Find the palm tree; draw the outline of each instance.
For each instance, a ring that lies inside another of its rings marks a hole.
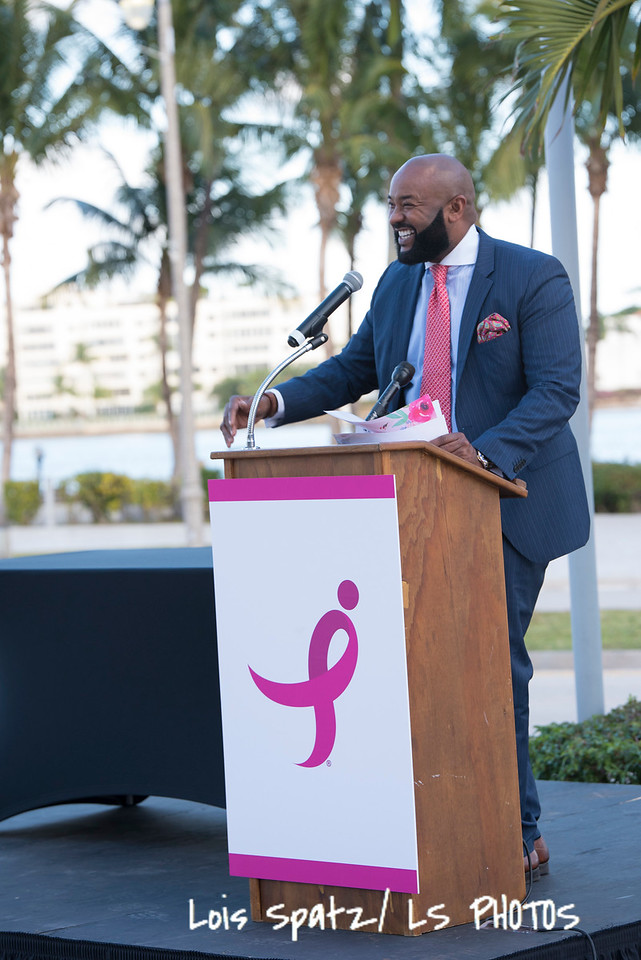
[[[512,128],[494,151],[484,170],[483,179],[485,191],[491,202],[497,202],[510,199],[520,190],[525,188],[530,198],[530,247],[534,246],[534,230],[540,175],[545,163],[543,154],[533,154],[522,149],[521,137],[516,129]]]
[[[366,6],[361,24],[355,38],[351,82],[346,91],[342,120],[346,133],[343,140],[343,184],[349,188],[350,206],[340,214],[340,229],[353,268],[356,241],[363,224],[363,208],[370,199],[385,200],[394,171],[412,155],[436,150],[432,119],[425,107],[426,93],[416,74],[406,66],[409,58],[425,58],[424,45],[407,33],[404,23],[404,5],[402,0],[394,0],[387,5],[372,1]],[[396,254],[391,230],[388,242],[388,259],[393,260]],[[350,322],[349,327],[351,332],[351,301],[349,301]]]
[[[90,126],[105,109],[128,111],[135,115],[137,107],[131,75],[123,63],[100,41],[78,22],[74,15],[74,3],[67,9],[29,0],[0,0],[0,227],[7,327],[7,357],[4,390],[2,438],[3,450],[0,478],[0,491],[10,476],[15,413],[16,379],[13,307],[11,285],[11,246],[19,196],[16,180],[21,163],[27,158],[38,164],[62,154],[85,135]],[[0,517],[3,516],[4,502],[0,495]]]
[[[337,211],[343,174],[341,145],[344,132],[340,117],[346,85],[351,78],[350,59],[357,16],[355,0],[288,0],[256,6],[252,22],[238,37],[231,54],[255,79],[254,83],[265,92],[276,90],[286,105],[290,121],[284,132],[287,147],[292,154],[305,146],[311,152],[310,176],[319,218],[320,238],[318,281],[320,300],[327,293],[325,272],[327,244],[337,222]]]
[[[164,167],[157,149],[150,161],[147,184],[139,187],[132,186],[113,156],[121,181],[115,197],[115,212],[69,197],[56,198],[52,203],[72,203],[84,218],[100,226],[106,237],[87,250],[88,261],[85,267],[64,279],[57,286],[95,287],[116,277],[129,279],[144,262],[156,270],[156,301],[159,312],[158,344],[161,358],[161,389],[174,456],[174,479],[177,479],[179,460],[179,436],[167,355],[171,347],[168,334],[168,308],[172,298],[167,238]],[[239,171],[234,161],[223,162],[215,176],[202,174],[197,165],[199,157],[192,155],[189,161],[192,168],[190,189],[186,198],[188,217],[188,255],[193,267],[193,278],[190,289],[190,319],[192,334],[203,277],[207,275],[239,276],[246,283],[262,283],[272,289],[281,289],[278,276],[254,264],[228,259],[228,253],[240,236],[268,232],[273,211],[283,209],[283,189],[279,185],[256,195],[243,185]]]
[[[520,122],[527,126],[527,135],[537,141],[545,125],[553,102],[567,80],[567,91],[573,90],[577,109],[589,95],[590,86],[599,74],[600,92],[596,101],[598,125],[603,129],[610,114],[617,119],[620,136],[624,136],[624,115],[626,104],[623,78],[627,72],[636,77],[641,61],[641,37],[638,6],[633,0],[506,0],[501,5],[501,12],[509,35],[518,45],[514,68],[514,89],[519,95],[517,110]]]
[[[590,303],[586,334],[588,415],[591,423],[596,397],[596,363],[598,342],[603,334],[598,305],[598,261],[600,204],[607,187],[610,148],[616,137],[638,138],[641,134],[641,92],[635,84],[640,58],[638,11],[631,9],[633,4],[618,1],[567,0],[562,4],[543,1],[532,4],[527,0],[514,0],[505,18],[512,36],[520,41],[515,62],[516,120],[531,151],[538,147],[551,104],[566,78],[575,103],[575,130],[588,151],[588,187],[593,203]]]
[[[523,186],[529,189],[532,199],[532,221],[534,216],[538,176],[542,163],[540,159],[522,156],[520,139],[511,127],[506,109],[501,107],[501,100],[509,85],[505,75],[514,58],[514,42],[500,32],[492,18],[496,12],[496,4],[491,0],[476,0],[471,4],[465,0],[439,0],[440,26],[433,56],[442,79],[429,93],[427,102],[432,114],[432,123],[439,151],[456,156],[470,172],[475,185],[479,214],[489,203],[510,200]]]
[[[407,39],[403,27],[403,2],[396,0],[384,4],[374,0],[288,0],[284,3],[275,1],[255,6],[253,20],[237,39],[231,54],[237,63],[247,65],[252,74],[254,87],[273,97],[276,91],[285,114],[283,141],[289,155],[303,151],[309,154],[307,178],[313,186],[320,231],[318,282],[320,299],[326,295],[326,254],[328,242],[341,217],[341,202],[347,202],[348,188],[357,178],[371,185],[356,198],[362,203],[374,191],[380,196],[392,171],[413,153],[425,148],[427,123],[418,83],[404,64]]]
[[[98,226],[106,237],[88,249],[86,266],[60,282],[57,287],[71,286],[92,289],[115,278],[130,279],[144,263],[156,270],[156,301],[159,312],[158,344],[161,356],[162,374],[161,378],[162,394],[174,456],[174,476],[176,478],[179,460],[179,443],[177,418],[173,407],[172,392],[167,364],[167,354],[170,346],[167,332],[168,318],[168,305],[172,297],[169,259],[166,244],[166,220],[164,187],[163,183],[150,177],[146,184],[136,187],[130,184],[116,158],[105,151],[106,155],[115,166],[121,181],[114,198],[117,213],[83,201],[67,197],[54,198],[49,204],[70,203],[76,207],[84,219]]]
[[[591,85],[596,89],[592,100],[586,99],[578,106],[575,122],[577,136],[589,151],[585,166],[588,173],[588,186],[593,206],[590,297],[588,322],[586,328],[588,417],[591,425],[596,399],[597,346],[604,334],[602,321],[598,305],[598,265],[600,214],[601,200],[607,189],[609,165],[609,151],[619,134],[619,124],[611,114],[603,129],[600,123],[597,100],[599,84],[598,80]],[[633,109],[624,111],[621,118],[627,140],[638,140],[641,136],[641,95],[636,95],[628,74],[622,78],[626,102],[630,104],[637,102]]]

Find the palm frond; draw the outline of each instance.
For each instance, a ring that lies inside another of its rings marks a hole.
[[[527,128],[526,136],[538,142],[554,101],[567,81],[566,104],[574,86],[576,103],[581,101],[595,71],[599,68],[601,79],[601,93],[599,105],[599,121],[603,127],[610,111],[620,118],[623,107],[622,74],[630,59],[622,40],[634,11],[634,0],[506,0],[500,7],[509,33],[518,43],[514,66],[514,82],[510,92],[518,94],[514,110],[519,124]],[[641,32],[637,31],[634,62],[639,63],[639,42]],[[577,69],[580,57],[583,61],[580,75]],[[623,136],[623,123],[618,127]]]
[[[88,262],[84,268],[70,275],[54,286],[53,291],[71,286],[83,289],[94,289],[102,283],[107,282],[117,277],[129,277],[133,275],[139,263],[137,250],[115,242],[109,242],[96,245],[88,250]]]

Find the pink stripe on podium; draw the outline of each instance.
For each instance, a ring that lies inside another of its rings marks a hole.
[[[216,479],[208,481],[209,498],[211,502],[264,501],[289,500],[316,500],[375,499],[394,498],[395,493],[394,475],[364,476],[261,478]]]
[[[393,892],[418,893],[418,877],[416,871],[410,869],[379,867],[363,865],[237,854],[229,853],[230,875],[284,881],[375,890],[383,890],[388,889]]]

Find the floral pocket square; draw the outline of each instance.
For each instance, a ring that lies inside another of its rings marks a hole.
[[[487,342],[500,336],[510,330],[510,325],[508,321],[499,314],[493,313],[477,324],[477,339],[479,343]]]

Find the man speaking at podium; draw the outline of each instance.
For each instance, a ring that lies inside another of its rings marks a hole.
[[[511,479],[518,477],[528,484],[527,500],[502,499],[502,529],[523,839],[533,868],[547,873],[549,853],[537,827],[540,806],[528,754],[529,715],[528,686],[533,667],[523,641],[549,562],[584,545],[589,535],[589,515],[576,443],[568,423],[578,403],[581,371],[581,348],[573,295],[568,276],[557,259],[531,249],[492,239],[476,226],[475,192],[470,174],[456,159],[441,154],[410,158],[392,178],[389,199],[389,221],[394,233],[399,258],[384,271],[362,324],[341,353],[264,395],[256,414],[273,426],[308,419],[386,386],[397,363],[407,359],[416,369],[414,381],[394,402],[398,407],[425,393],[438,400],[451,432],[431,442],[454,455]],[[227,403],[221,428],[228,447],[239,428],[246,427],[251,398],[234,396]]]

